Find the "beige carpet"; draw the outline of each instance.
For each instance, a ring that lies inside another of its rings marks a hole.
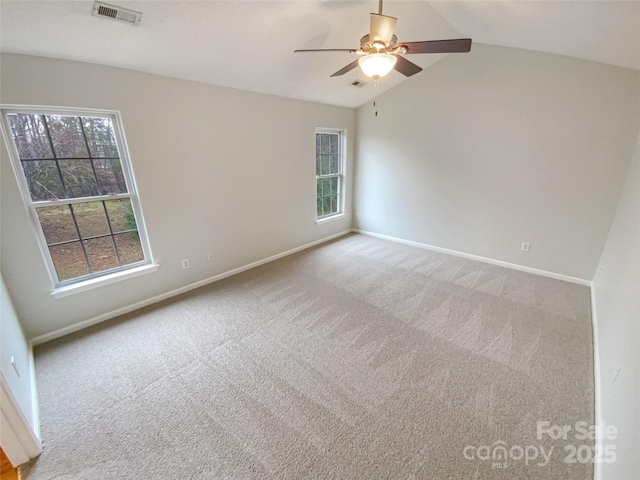
[[[588,288],[360,235],[350,235],[36,348],[36,365],[45,451],[39,459],[21,470],[26,479],[234,479],[239,478],[434,479],[483,478],[592,479],[592,464],[564,464],[566,445],[585,441],[536,439],[536,421],[541,420],[560,425],[593,421],[592,339]],[[503,445],[516,457],[499,460],[466,459],[464,453],[483,452],[464,448]],[[527,465],[515,447],[555,448],[547,465],[541,466],[542,456]]]

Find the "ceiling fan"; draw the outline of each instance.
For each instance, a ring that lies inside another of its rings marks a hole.
[[[400,54],[449,53],[465,53],[470,51],[472,40],[468,38],[398,43],[394,30],[398,18],[382,15],[382,6],[383,0],[379,0],[379,12],[370,14],[370,33],[362,37],[360,41],[360,49],[315,49],[295,50],[294,53],[305,52],[347,52],[359,55],[358,59],[331,75],[333,77],[342,75],[359,66],[365,75],[375,79],[388,75],[393,69],[408,77],[420,72],[422,68],[404,58]]]

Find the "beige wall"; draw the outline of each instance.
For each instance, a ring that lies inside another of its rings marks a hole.
[[[599,358],[600,380],[600,419],[618,428],[618,439],[604,442],[616,446],[617,460],[610,464],[602,464],[602,479],[636,479],[640,470],[640,397],[640,176],[640,136],[636,148],[616,214],[594,281],[593,293],[597,318],[597,354]]]
[[[640,72],[561,56],[509,48],[474,45],[471,54],[451,55],[378,98],[378,118],[369,104],[359,109],[355,196],[354,201],[356,226],[360,229],[585,279],[592,279],[609,230],[637,136],[639,117]],[[523,241],[532,243],[529,254],[519,251]]]
[[[53,299],[47,274],[4,146],[0,146],[2,158],[1,211],[1,268],[28,337],[41,335],[348,229],[352,216],[321,225],[315,224],[315,127],[339,127],[348,131],[347,203],[350,207],[355,126],[355,110],[264,95],[109,67],[37,57],[2,54],[1,103],[112,109],[121,112],[154,258],[161,266],[157,272],[61,299]],[[189,257],[192,268],[183,271],[179,260]],[[207,262],[207,252],[215,251],[215,262]]]

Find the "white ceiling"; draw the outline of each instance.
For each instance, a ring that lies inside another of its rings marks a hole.
[[[360,37],[368,32],[368,13],[377,11],[378,1],[197,1],[141,1],[111,0],[107,2],[144,12],[139,28],[91,16],[92,1],[15,1],[1,0],[1,51],[77,60],[126,68],[270,94],[350,107],[360,106],[401,82],[410,80],[396,72],[379,81],[377,93],[371,80],[363,89],[349,86],[357,78],[367,80],[357,68],[343,77],[329,78],[331,74],[356,59],[347,53],[323,53],[293,54],[296,48],[357,48]],[[640,70],[640,1],[496,1],[458,1],[436,2],[387,0],[383,13],[399,17],[396,32],[400,41],[410,41],[470,37],[477,43],[509,46],[562,54]],[[445,55],[411,55],[409,59],[426,69]]]
[[[557,1],[442,1],[430,2],[431,6],[457,29],[477,42],[559,54],[640,70],[640,0],[614,1]]]

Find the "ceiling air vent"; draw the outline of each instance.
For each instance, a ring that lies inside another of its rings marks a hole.
[[[92,15],[110,19],[136,26],[138,26],[143,13],[135,11],[112,5],[96,1],[94,3]]]
[[[351,83],[349,85],[359,88],[365,87],[364,86],[368,83],[364,81],[359,79],[357,79]]]

